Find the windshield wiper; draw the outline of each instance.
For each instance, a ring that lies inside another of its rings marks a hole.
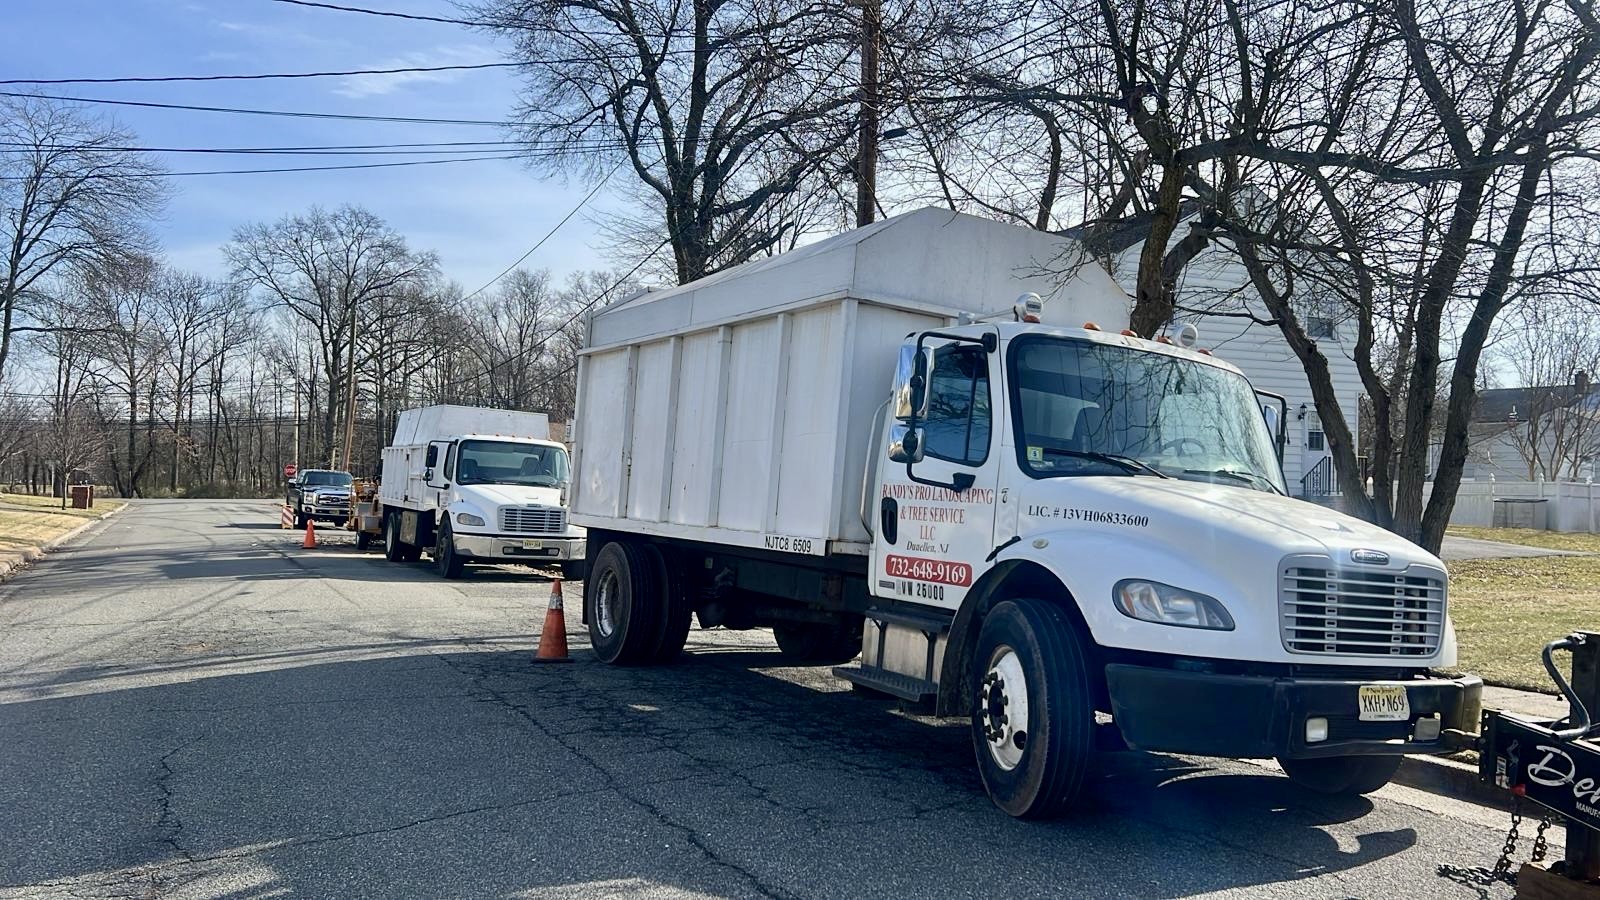
[[[1185,474],[1205,475],[1228,478],[1254,486],[1263,485],[1270,493],[1281,494],[1276,485],[1265,477],[1253,472],[1228,469],[1200,470],[1194,469],[1184,469]]]
[[[1130,457],[1093,451],[1084,451],[1046,446],[1040,449],[1047,454],[1086,459],[1109,463],[1118,466],[1131,473],[1151,475],[1162,478],[1171,478],[1167,474],[1152,466],[1137,459]]]

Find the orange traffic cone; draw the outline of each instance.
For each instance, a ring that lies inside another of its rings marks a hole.
[[[302,547],[305,549],[315,549],[317,545],[313,520],[307,518],[305,532]]]
[[[568,654],[562,592],[562,581],[558,578],[553,581],[552,590],[538,647],[534,661],[542,663],[551,662],[570,662],[571,658]]]

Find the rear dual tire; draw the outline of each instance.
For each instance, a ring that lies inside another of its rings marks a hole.
[[[585,614],[592,647],[602,662],[617,665],[646,665],[672,662],[679,656],[686,640],[691,616],[690,606],[677,577],[660,551],[652,545],[613,541],[601,548],[584,583]]]
[[[386,559],[392,562],[414,562],[421,558],[422,547],[403,542],[400,538],[399,514],[395,512],[385,514],[384,525],[384,554]]]

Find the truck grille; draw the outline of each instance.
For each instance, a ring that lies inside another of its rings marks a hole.
[[[1283,644],[1291,653],[1338,654],[1398,657],[1424,657],[1434,655],[1440,646],[1445,614],[1445,574],[1431,567],[1412,566],[1401,572],[1336,568],[1326,558],[1287,559],[1281,571],[1280,610]]]
[[[503,532],[526,533],[557,533],[565,530],[566,522],[566,511],[558,507],[502,507],[500,511],[500,528]]]

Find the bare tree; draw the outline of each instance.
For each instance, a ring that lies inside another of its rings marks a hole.
[[[834,0],[714,0],[684,4],[667,0],[486,0],[468,5],[514,46],[513,57],[526,64],[528,84],[518,117],[536,166],[596,176],[626,167],[660,214],[659,225],[648,230],[673,250],[675,278],[684,283],[765,252],[791,236],[796,224],[763,215],[775,204],[798,192],[819,189],[849,160],[858,95],[851,59],[860,42],[858,16]]]
[[[267,304],[284,308],[307,327],[326,390],[320,432],[320,457],[333,462],[339,439],[338,425],[353,426],[343,415],[353,404],[360,347],[374,342],[371,313],[379,300],[432,276],[438,266],[434,254],[411,251],[404,239],[371,211],[347,205],[331,212],[316,208],[303,215],[287,217],[275,223],[250,225],[239,229],[225,249],[239,279],[261,292]]]
[[[1534,306],[1513,319],[1495,353],[1506,366],[1516,373],[1524,399],[1508,415],[1506,434],[1527,467],[1528,479],[1578,479],[1583,464],[1600,456],[1600,394],[1590,380],[1600,376],[1600,327],[1591,308],[1547,309]]]
[[[46,278],[66,265],[83,262],[108,262],[149,248],[143,226],[165,199],[156,164],[146,155],[127,149],[136,143],[132,135],[108,121],[72,107],[33,97],[0,98],[0,238],[5,259],[0,260],[0,376],[4,375],[15,335],[34,329],[21,324]]]

